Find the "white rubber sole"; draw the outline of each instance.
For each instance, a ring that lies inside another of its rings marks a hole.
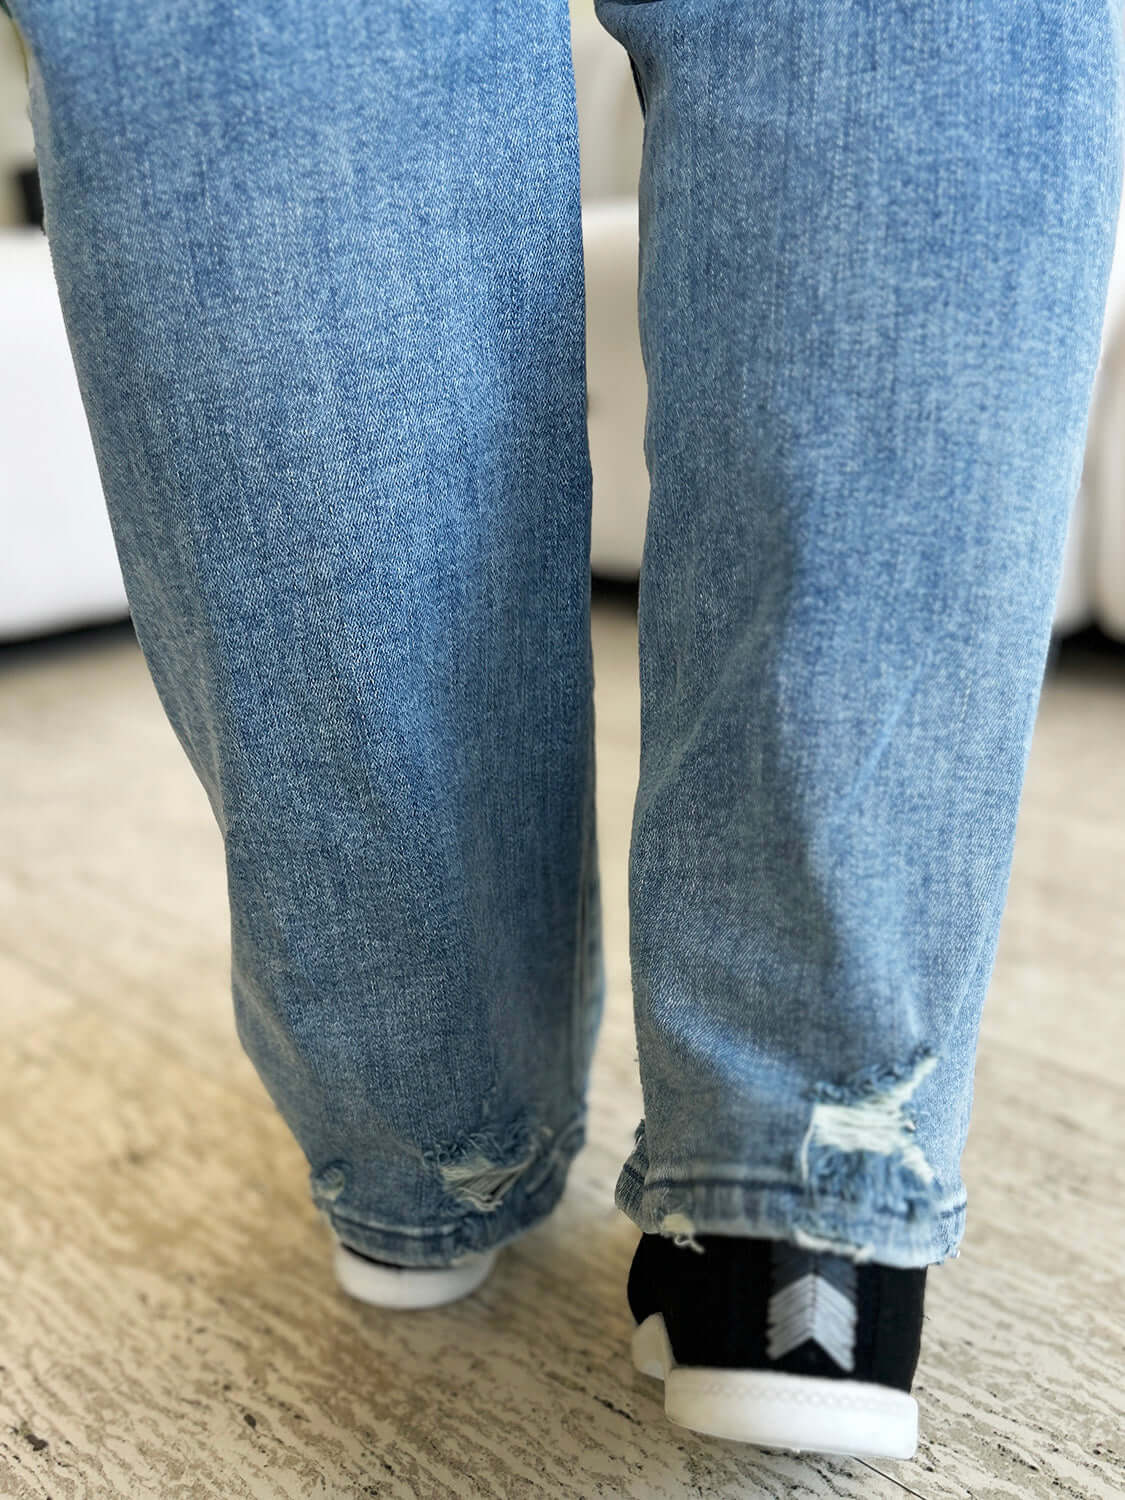
[[[441,1306],[470,1295],[485,1281],[494,1266],[498,1252],[494,1250],[466,1257],[449,1267],[431,1268],[401,1268],[378,1265],[353,1252],[337,1240],[334,1249],[334,1268],[338,1283],[347,1294],[367,1304],[389,1309],[416,1310]]]
[[[632,1338],[632,1360],[637,1371],[665,1381],[665,1412],[670,1421],[703,1434],[789,1451],[909,1459],[917,1448],[918,1412],[916,1400],[906,1392],[875,1384],[761,1371],[679,1366],[674,1359],[662,1315],[656,1312],[637,1327]]]

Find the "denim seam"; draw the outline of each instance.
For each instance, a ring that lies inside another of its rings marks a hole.
[[[724,1187],[756,1192],[784,1192],[800,1198],[809,1196],[805,1185],[782,1180],[770,1181],[751,1178],[720,1178],[701,1176],[683,1179],[667,1178],[647,1178],[626,1162],[620,1172],[627,1176],[646,1193],[671,1189],[689,1193],[696,1188]],[[965,1208],[967,1199],[963,1196],[952,1201],[949,1207],[936,1209],[933,1216],[936,1221],[958,1217]],[[911,1216],[891,1209],[880,1210],[879,1217],[895,1219],[905,1223],[911,1221]]]

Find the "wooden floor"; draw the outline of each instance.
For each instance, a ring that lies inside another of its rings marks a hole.
[[[236,1041],[227,989],[227,919],[220,846],[207,803],[163,717],[133,638],[121,627],[0,653],[0,1496],[125,1497],[515,1496],[1098,1497],[1125,1493],[1125,656],[1065,651],[1044,689],[995,981],[984,1018],[974,1123],[965,1165],[970,1223],[961,1258],[933,1270],[919,1383],[923,1443],[913,1464],[798,1459],[699,1438],[663,1423],[657,1385],[631,1371],[623,1281],[637,1232],[612,1206],[612,1188],[640,1112],[628,989],[625,862],[638,750],[635,621],[628,598],[609,596],[596,604],[600,820],[610,993],[593,1086],[590,1137],[557,1214],[504,1254],[492,1280],[469,1302],[426,1314],[382,1314],[345,1299],[330,1279],[326,1234],[306,1197],[304,1162]]]

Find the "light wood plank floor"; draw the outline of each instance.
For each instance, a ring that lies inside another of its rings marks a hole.
[[[305,1196],[305,1163],[237,1044],[227,990],[227,923],[221,849],[206,801],[164,719],[133,639],[122,627],[0,653],[0,1494],[13,1500],[82,1497],[682,1497],[1110,1497],[1125,1493],[1125,1152],[1122,873],[1125,861],[1125,657],[1065,652],[1044,689],[994,987],[985,1013],[974,1124],[965,1167],[971,1206],[963,1256],[933,1271],[918,1392],[924,1436],[918,1460],[904,1465],[778,1457],[682,1432],[662,1422],[657,1385],[630,1370],[623,1285],[636,1231],[612,1206],[612,1188],[640,1112],[628,987],[625,866],[638,750],[635,621],[629,599],[610,594],[596,603],[600,816],[610,992],[593,1087],[590,1137],[558,1213],[507,1252],[489,1284],[470,1302],[422,1315],[384,1315],[347,1300],[331,1282],[326,1234]]]

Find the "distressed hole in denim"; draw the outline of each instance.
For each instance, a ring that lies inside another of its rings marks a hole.
[[[495,1210],[530,1164],[532,1157],[511,1165],[495,1165],[481,1154],[441,1168],[441,1174],[447,1188],[455,1196],[486,1212]]]
[[[915,1124],[906,1111],[909,1100],[936,1065],[937,1057],[923,1048],[902,1068],[884,1067],[870,1071],[851,1086],[828,1084],[818,1087],[800,1155],[802,1179],[817,1199],[836,1199],[909,1218],[933,1205],[935,1175],[915,1139]]]
[[[336,1161],[327,1164],[312,1175],[311,1186],[314,1199],[319,1205],[327,1205],[335,1202],[344,1191],[348,1183],[350,1168],[346,1162]]]
[[[438,1170],[448,1194],[482,1213],[492,1212],[499,1208],[513,1188],[533,1164],[541,1159],[554,1133],[544,1127],[530,1137],[526,1126],[514,1126],[503,1138],[488,1130],[468,1136],[449,1146],[440,1146],[425,1154],[427,1161]]]

